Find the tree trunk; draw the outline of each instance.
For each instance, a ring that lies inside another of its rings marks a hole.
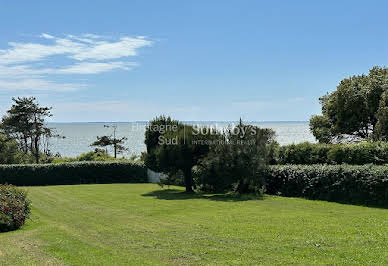
[[[35,160],[38,165],[39,163],[40,158],[39,147],[39,139],[35,138],[34,144],[35,148]]]
[[[114,148],[114,158],[117,158],[117,146],[115,143]]]
[[[25,154],[29,153],[28,152],[28,140],[26,135],[25,134],[23,138],[24,140],[24,145],[23,149]]]
[[[191,169],[187,169],[183,171],[184,176],[184,180],[186,188],[186,192],[192,193],[193,191],[193,181]]]
[[[240,180],[237,187],[236,191],[241,194],[248,193],[249,191],[249,186],[241,180]]]

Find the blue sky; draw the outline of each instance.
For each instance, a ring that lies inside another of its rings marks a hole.
[[[160,114],[167,114],[181,120],[236,120],[240,117],[250,121],[271,121],[308,120],[311,115],[321,112],[317,97],[334,90],[341,79],[350,75],[365,73],[374,65],[386,66],[388,55],[388,23],[386,19],[387,2],[381,1],[236,1],[73,1],[37,1],[0,1],[0,111],[1,115],[10,105],[12,96],[36,96],[41,103],[53,107],[53,121],[60,122],[79,121],[125,121],[148,120]]]

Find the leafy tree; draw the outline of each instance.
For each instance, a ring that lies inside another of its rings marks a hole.
[[[388,68],[375,67],[370,70],[368,75],[353,76],[342,80],[335,91],[320,98],[320,102],[322,106],[322,115],[314,116],[310,119],[310,129],[319,142],[325,143],[345,141],[354,141],[372,138],[376,138],[376,127],[379,121],[379,116],[383,120],[380,105],[382,104],[381,99],[383,93],[388,90]],[[385,138],[385,136],[380,135],[379,138]],[[380,116],[378,114],[380,108]]]
[[[264,180],[261,178],[260,171],[268,165],[272,157],[273,149],[276,144],[273,139],[274,137],[274,131],[270,129],[262,129],[256,126],[243,124],[240,119],[240,123],[235,127],[229,127],[221,136],[220,140],[210,147],[210,152],[198,163],[198,177],[197,182],[203,190],[218,191],[233,191],[241,193],[254,192],[258,192],[265,184]]]
[[[168,117],[160,116],[151,121],[147,127],[145,135],[145,143],[147,147],[147,153],[144,160],[147,167],[158,172],[162,172],[171,176],[181,173],[183,174],[186,192],[193,192],[193,181],[192,168],[197,164],[199,160],[209,152],[209,144],[205,141],[211,138],[212,131],[207,130],[200,133],[198,128],[189,125],[185,125]]]
[[[310,129],[314,136],[318,139],[320,143],[330,143],[333,137],[331,126],[331,122],[329,118],[327,116],[323,115],[314,115],[310,120]]]
[[[54,136],[51,128],[46,127],[45,123],[45,119],[52,116],[50,107],[41,107],[37,102],[35,97],[19,97],[17,98],[12,98],[14,103],[11,108],[2,119],[1,129],[6,136],[17,141],[21,150],[26,154],[30,154],[34,156],[36,163],[39,163],[41,155],[41,146],[43,142]]]
[[[158,172],[162,172],[162,169],[158,166],[158,162],[155,151],[159,146],[159,142],[161,137],[168,129],[175,130],[183,125],[176,120],[171,119],[170,117],[161,116],[152,120],[146,128],[145,135],[145,142],[147,153],[143,153],[143,159],[148,168],[154,171]]]
[[[5,136],[1,134],[0,135],[0,164],[16,164],[23,163],[25,158],[24,157],[18,146],[18,144],[15,140],[9,139]]]
[[[90,145],[94,146],[98,146],[103,147],[112,146],[114,151],[114,158],[117,158],[117,154],[127,150],[122,144],[124,144],[125,140],[127,140],[127,138],[126,137],[118,138],[116,136],[117,126],[115,125],[112,126],[106,125],[103,126],[107,128],[113,127],[113,136],[100,136],[102,137],[97,136],[97,140]]]
[[[379,107],[377,111],[377,119],[378,121],[376,125],[376,138],[382,140],[387,141],[388,139],[388,90],[383,92],[380,100]]]

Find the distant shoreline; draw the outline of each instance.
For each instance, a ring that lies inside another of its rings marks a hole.
[[[142,123],[146,124],[150,121],[131,121],[125,122],[105,121],[100,121],[92,122],[94,121],[90,121],[86,122],[48,122],[48,124],[107,124],[105,123],[113,124],[119,124],[138,123]],[[307,123],[310,121],[305,121],[301,120],[301,121],[296,120],[294,121],[244,121],[244,123]],[[182,121],[180,122],[187,123],[191,123],[189,124],[196,123],[202,123],[200,124],[209,123],[238,123],[238,121]]]

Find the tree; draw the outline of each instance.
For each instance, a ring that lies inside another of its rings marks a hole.
[[[47,127],[45,123],[45,119],[52,116],[50,107],[41,107],[37,102],[35,97],[19,97],[11,99],[15,102],[14,103],[11,108],[2,119],[1,129],[6,136],[17,141],[21,150],[26,154],[30,154],[34,156],[36,163],[39,163],[41,152],[41,147],[42,141],[54,136],[52,129]]]
[[[377,119],[378,121],[376,125],[376,131],[375,138],[380,140],[387,141],[388,139],[388,90],[383,92],[380,100],[379,107],[377,111]]]
[[[322,115],[313,116],[310,120],[310,129],[319,142],[326,143],[346,141],[355,141],[373,138],[376,138],[376,127],[379,121],[378,111],[382,103],[381,98],[383,93],[388,90],[388,68],[375,67],[370,70],[368,75],[353,76],[342,80],[335,91],[320,98],[320,102],[322,106]],[[384,139],[384,136],[379,137]]]
[[[125,140],[128,138],[124,137],[120,138],[116,138],[117,125],[110,126],[108,125],[104,125],[104,127],[109,128],[113,128],[113,137],[111,136],[100,136],[102,137],[97,136],[97,140],[90,145],[93,146],[98,146],[103,147],[112,146],[114,151],[114,158],[117,158],[117,154],[127,150],[122,144],[124,144]]]
[[[18,144],[15,140],[9,139],[5,136],[1,134],[0,135],[0,164],[18,164],[24,162],[23,154],[20,150],[18,146]]]
[[[180,172],[183,174],[186,192],[193,192],[193,181],[192,168],[197,164],[199,160],[209,152],[209,144],[203,141],[203,140],[211,138],[212,133],[210,130],[199,132],[198,128],[189,125],[185,125],[168,117],[160,116],[150,122],[146,129],[145,136],[145,143],[147,147],[147,153],[145,156],[145,165],[152,170],[170,175],[174,175]]]
[[[274,131],[270,129],[263,129],[256,126],[243,124],[240,119],[240,123],[234,127],[230,127],[220,136],[219,140],[210,146],[210,152],[198,163],[198,183],[204,191],[233,191],[241,193],[254,192],[264,187],[265,183],[260,174],[260,170],[264,169],[269,163],[274,142]]]
[[[330,143],[333,137],[332,132],[331,126],[331,122],[327,116],[321,115],[314,115],[310,120],[310,129],[314,136],[318,139],[320,143]]]

